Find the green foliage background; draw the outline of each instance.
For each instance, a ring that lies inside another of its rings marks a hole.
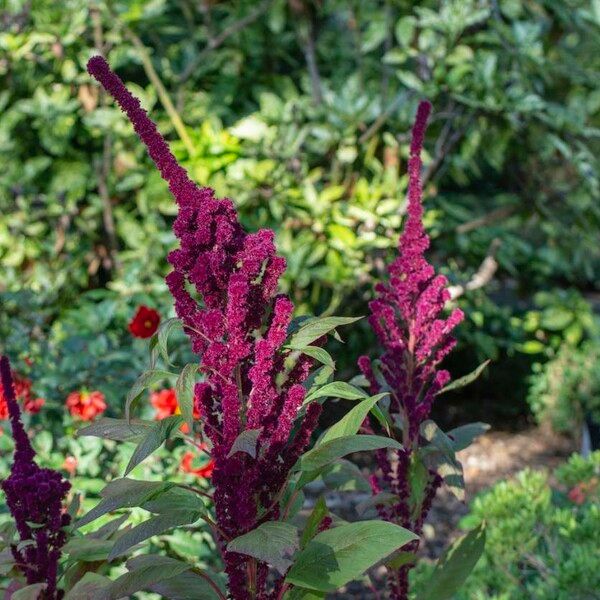
[[[0,212],[0,332],[3,346],[14,356],[34,356],[33,373],[43,394],[58,401],[74,386],[102,387],[118,405],[143,355],[143,346],[132,346],[124,326],[137,304],[146,302],[169,314],[171,303],[163,283],[175,206],[125,118],[85,73],[85,61],[100,49],[157,121],[194,180],[234,199],[248,228],[274,227],[279,248],[290,262],[284,284],[301,313],[365,314],[370,293],[397,241],[404,205],[408,133],[418,100],[426,96],[435,106],[426,152],[426,225],[433,239],[431,258],[455,285],[469,282],[496,239],[498,270],[492,283],[459,299],[468,314],[452,369],[459,376],[487,357],[496,361],[494,394],[509,414],[521,411],[531,360],[551,356],[563,341],[576,345],[589,335],[590,321],[581,322],[581,296],[598,290],[600,209],[598,149],[600,101],[600,4],[594,0],[377,0],[99,1],[4,0],[0,12]],[[358,354],[368,349],[371,338],[363,325],[340,354],[340,365],[350,374]],[[111,388],[105,373],[122,373]],[[515,399],[507,401],[505,379]],[[536,306],[534,293],[546,294]],[[485,381],[472,393],[480,397]]]

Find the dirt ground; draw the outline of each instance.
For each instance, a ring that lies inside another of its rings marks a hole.
[[[532,428],[519,432],[491,431],[477,440],[468,448],[457,455],[463,464],[466,486],[466,499],[467,503],[479,492],[489,487],[498,481],[513,476],[519,471],[527,467],[538,470],[551,470],[562,462],[577,449],[573,441],[539,428]],[[437,558],[449,543],[458,535],[457,525],[461,517],[467,513],[467,505],[460,502],[445,490],[441,490],[435,501],[424,529],[425,542],[422,552],[431,558]],[[376,592],[366,588],[362,583],[353,583],[345,588],[327,597],[333,600],[378,600]],[[327,497],[328,503],[334,511],[343,516],[349,515],[354,512],[355,506],[365,497],[352,494],[333,494]],[[373,573],[377,588],[383,587],[383,567]],[[386,596],[382,592],[381,600]]]

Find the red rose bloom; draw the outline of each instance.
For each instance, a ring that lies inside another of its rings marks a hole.
[[[143,338],[149,338],[156,332],[160,321],[160,314],[155,310],[143,305],[137,308],[137,310],[133,318],[128,325],[128,329],[134,337]]]
[[[210,458],[207,463],[197,468],[193,468],[193,462],[196,457],[192,451],[186,451],[181,459],[180,468],[183,472],[205,478],[210,478],[214,470],[214,460]]]
[[[85,421],[90,421],[103,412],[107,407],[104,394],[99,391],[88,392],[84,391],[78,391],[70,393],[66,400],[66,406],[72,416]]]
[[[30,379],[14,374],[14,385],[16,398],[23,404],[25,411],[31,414],[37,414],[46,401],[42,398],[34,398],[32,392],[32,383]],[[0,386],[0,420],[8,419],[8,406],[4,397]]]
[[[160,420],[179,413],[179,409],[176,396],[175,390],[171,388],[172,389],[165,389],[151,393],[150,397],[150,401],[155,410],[155,419]]]

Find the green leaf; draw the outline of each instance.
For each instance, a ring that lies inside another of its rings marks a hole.
[[[109,561],[126,553],[130,548],[151,537],[158,535],[177,527],[194,523],[200,519],[205,512],[192,511],[186,510],[172,510],[169,512],[154,516],[124,533],[117,539],[112,548],[108,557]]]
[[[394,524],[376,520],[345,524],[317,534],[297,556],[286,578],[286,582],[305,588],[325,592],[332,592],[341,586],[361,576],[365,571],[408,542],[419,538],[407,530]]]
[[[344,491],[354,491],[371,492],[371,487],[360,469],[353,462],[343,459],[338,459],[323,469],[321,473],[323,481],[329,490]]]
[[[293,349],[302,350],[314,341],[327,334],[339,326],[352,323],[361,319],[363,317],[319,317],[321,318],[306,319],[296,333],[292,335],[287,346]]]
[[[368,394],[361,389],[344,382],[331,382],[323,386],[308,394],[303,403],[307,403],[316,399],[326,397],[333,397],[354,400],[368,398]]]
[[[134,419],[129,421],[123,419],[105,418],[100,419],[89,425],[77,431],[77,436],[82,437],[96,437],[118,441],[128,441],[137,442],[147,433],[148,429],[155,425],[155,421],[141,420]]]
[[[129,508],[136,506],[141,506],[145,503],[151,501],[172,488],[176,484],[169,482],[153,482],[134,480],[126,478],[122,478],[111,481],[102,491],[101,494],[102,500],[90,511],[85,515],[75,524],[75,528],[79,528],[93,521],[103,515],[118,509]]]
[[[134,451],[126,468],[124,475],[126,476],[139,464],[153,452],[163,444],[165,440],[171,437],[174,432],[178,431],[184,419],[178,415],[173,415],[155,422],[138,444]]]
[[[325,594],[323,593],[305,589],[298,587],[293,587],[289,590],[288,590],[284,596],[284,600],[325,600]]]
[[[166,365],[170,365],[168,349],[168,338],[173,328],[183,325],[178,318],[169,318],[161,323],[155,336],[156,340],[156,349]]]
[[[451,439],[456,453],[466,448],[478,437],[484,434],[490,429],[490,425],[480,422],[476,422],[457,427],[447,432],[446,435]]]
[[[127,421],[130,421],[130,412],[131,408],[140,397],[145,390],[154,384],[162,381],[165,379],[170,378],[175,375],[168,371],[153,369],[142,373],[135,382],[127,395],[125,406],[125,416]]]
[[[478,366],[475,370],[468,374],[458,379],[453,381],[440,390],[437,395],[441,395],[449,391],[455,390],[467,386],[478,378],[488,365],[490,362],[490,360],[486,360]]]
[[[91,572],[87,572],[65,595],[64,600],[110,600],[110,594],[109,589],[112,582],[109,578],[99,574]]]
[[[72,537],[63,548],[64,553],[68,555],[70,559],[85,562],[93,562],[106,560],[113,545],[112,541],[105,540],[94,538],[89,535],[84,537]]]
[[[128,561],[128,566],[131,570],[115,580],[110,587],[110,597],[114,600],[129,596],[138,591],[145,590],[158,583],[172,578],[193,568],[188,564],[165,556],[149,555],[144,555]]]
[[[257,442],[262,429],[262,428],[258,429],[252,429],[246,430],[239,434],[235,440],[226,458],[228,458],[237,452],[245,452],[253,458],[256,458]]]
[[[333,359],[329,353],[324,349],[320,347],[316,346],[307,346],[302,348],[301,352],[313,358],[323,364],[329,366],[334,369],[335,363]]]
[[[12,593],[11,600],[38,600],[45,589],[46,589],[47,585],[46,583],[36,583],[22,588]]]
[[[253,530],[228,542],[227,551],[248,555],[271,565],[283,575],[288,569],[292,563],[291,558],[299,547],[298,534],[297,528],[289,523],[270,521],[262,524]]]
[[[369,435],[353,435],[333,439],[309,451],[302,456],[296,464],[294,469],[304,471],[296,485],[298,489],[318,476],[321,469],[337,459],[354,452],[373,450],[383,448],[389,448],[402,449],[401,445],[393,439],[381,436]]]
[[[363,422],[370,411],[374,408],[378,401],[388,394],[384,393],[373,396],[362,401],[352,409],[339,421],[327,430],[319,441],[319,445],[336,438],[357,434]]]
[[[194,389],[198,367],[197,363],[190,363],[185,365],[178,378],[175,385],[175,390],[178,404],[182,417],[188,425],[192,433],[194,420],[193,414],[194,410]]]
[[[320,495],[308,518],[303,530],[300,542],[300,547],[304,548],[309,541],[317,534],[319,526],[324,517],[328,515],[328,510],[324,498]]]
[[[485,526],[482,524],[455,542],[439,560],[433,573],[423,592],[417,600],[450,600],[463,584],[475,566],[485,548]]]
[[[161,581],[149,586],[149,590],[168,600],[219,600],[219,596],[206,578],[199,575],[194,572],[189,571],[180,574],[175,577]],[[211,579],[215,582],[215,577],[212,573]],[[223,590],[223,596],[226,596]],[[130,563],[135,561],[134,558]]]

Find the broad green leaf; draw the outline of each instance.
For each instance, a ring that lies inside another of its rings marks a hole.
[[[323,364],[329,366],[333,368],[335,367],[335,363],[333,359],[329,353],[324,349],[320,347],[316,346],[307,346],[302,348],[301,352],[313,358]]]
[[[109,588],[112,582],[109,578],[99,574],[91,572],[87,572],[65,595],[64,600],[110,600],[110,595]]]
[[[136,442],[140,440],[155,423],[154,421],[142,420],[133,419],[129,421],[123,419],[105,418],[100,419],[89,425],[77,431],[77,435],[81,437],[87,436],[92,437],[98,437],[118,441],[129,441]]]
[[[171,437],[173,433],[178,431],[183,422],[182,416],[177,415],[173,415],[155,422],[153,426],[148,430],[135,449],[125,470],[124,476],[129,474],[132,470],[153,452],[163,444],[165,440]]]
[[[262,524],[253,530],[230,541],[227,546],[227,550],[251,556],[272,566],[283,575],[292,563],[292,557],[299,547],[298,534],[297,528],[288,523],[271,521]]]
[[[35,583],[22,588],[12,593],[11,600],[38,600],[48,585],[45,583]]]
[[[440,390],[437,395],[440,395],[450,391],[458,389],[467,386],[478,378],[489,364],[491,360],[486,360],[481,364],[472,372],[458,379],[453,381]]]
[[[338,459],[323,469],[321,475],[324,483],[329,490],[344,491],[354,491],[371,492],[371,487],[365,476],[355,464],[345,459]]]
[[[378,401],[388,394],[384,393],[373,396],[362,401],[347,413],[343,418],[328,429],[320,440],[319,445],[336,438],[356,434],[370,411],[374,408]]]
[[[334,381],[323,386],[312,392],[306,396],[304,404],[319,398],[332,397],[354,400],[367,398],[369,397],[367,393],[361,389],[344,382],[338,382]]]
[[[227,456],[228,458],[237,452],[245,452],[253,458],[256,458],[257,442],[262,429],[250,429],[244,431],[237,436]]]
[[[156,535],[159,535],[173,528],[194,523],[200,519],[205,512],[173,509],[169,512],[152,517],[122,534],[116,541],[113,546],[108,557],[109,561],[124,554],[134,546],[143,541]]]
[[[188,425],[192,433],[194,420],[193,414],[194,410],[194,388],[198,369],[198,365],[194,363],[189,363],[184,367],[176,381],[175,390],[178,404],[182,417]]]
[[[165,513],[171,511],[175,507],[179,510],[183,510],[199,512],[206,512],[206,506],[199,495],[188,489],[183,488],[176,484],[175,486],[168,489],[159,495],[154,497],[140,505],[144,510],[155,513]]]
[[[292,335],[287,346],[293,349],[301,350],[316,340],[334,330],[336,327],[355,322],[363,317],[320,317],[322,318],[306,319],[295,334]]]
[[[333,367],[324,365],[313,372],[306,380],[303,385],[307,391],[307,395],[311,394],[322,386],[330,382],[334,371]]]
[[[83,537],[72,537],[63,548],[64,553],[68,555],[70,559],[85,562],[92,562],[106,560],[113,545],[112,541],[93,538],[89,536]]]
[[[131,388],[127,396],[125,406],[125,416],[127,421],[130,421],[130,411],[133,404],[137,401],[144,391],[154,384],[174,376],[174,374],[168,371],[153,369],[154,370],[149,370],[141,374]]]
[[[325,600],[325,594],[321,592],[317,592],[313,590],[309,590],[298,587],[293,587],[284,594],[284,600]]]
[[[466,448],[478,437],[484,434],[490,429],[490,425],[480,422],[476,422],[457,427],[447,432],[447,436],[451,439],[454,447],[454,451],[458,452]]]
[[[384,448],[391,448],[400,449],[403,447],[396,441],[387,437],[371,435],[351,435],[337,438],[330,440],[307,452],[300,458],[295,468],[304,471],[315,471],[320,469],[335,460],[351,453]]]
[[[394,524],[376,520],[345,524],[317,534],[297,556],[286,578],[286,582],[305,588],[325,592],[332,592],[341,586],[359,577],[368,569],[405,544],[419,538],[407,530]]]
[[[327,516],[329,512],[324,499],[323,496],[320,496],[314,506],[308,518],[303,530],[300,542],[300,547],[304,548],[309,541],[317,534],[319,526],[323,518]]]
[[[424,590],[417,600],[450,600],[463,584],[475,566],[484,550],[485,546],[485,526],[482,524],[454,543],[439,560],[431,577]]]
[[[206,578],[209,577],[217,585],[217,579],[214,573],[209,575],[205,573],[205,577],[201,577],[194,569],[194,572],[188,571],[180,574],[175,577],[164,580],[150,586],[148,589],[166,599],[171,600],[219,600],[219,596]],[[225,592],[221,589],[224,597]]]
[[[145,590],[158,583],[172,578],[193,568],[188,564],[165,556],[151,555],[144,555],[128,561],[128,566],[131,570],[118,578],[110,585],[110,595],[111,599],[115,600],[127,597],[138,591]]]
[[[136,506],[141,506],[145,503],[151,501],[172,488],[176,484],[169,482],[150,482],[122,478],[111,481],[102,491],[101,494],[102,500],[89,512],[76,522],[75,528],[81,527],[93,521],[103,515],[118,509],[129,508]]]

